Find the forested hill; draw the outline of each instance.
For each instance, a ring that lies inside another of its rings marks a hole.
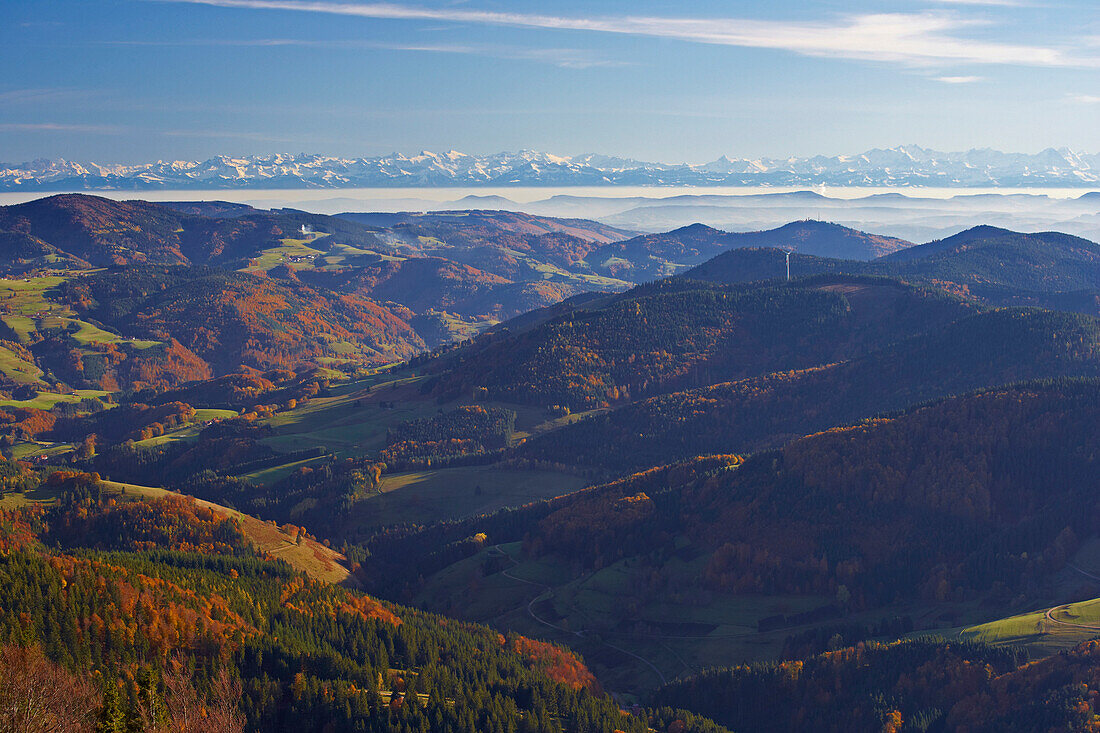
[[[799,253],[791,255],[791,274],[794,278],[823,273],[843,273],[878,275],[937,286],[970,298],[1001,305],[1019,304],[1069,308],[1096,313],[1095,297],[1080,297],[1100,291],[1100,245],[1085,239],[1055,232],[1025,234],[982,225],[946,239],[902,250],[869,262],[814,257]],[[727,252],[684,273],[685,278],[724,283],[736,283],[785,277],[784,253],[778,249],[741,249]]]
[[[378,365],[410,357],[426,347],[409,323],[371,299],[310,287],[299,282],[279,280],[213,268],[146,266],[111,270],[64,281],[59,287],[57,299],[83,315],[118,332],[141,339],[174,340],[218,376],[250,367],[265,370],[273,367],[292,368],[337,359],[353,364]]]
[[[695,224],[664,233],[647,234],[631,239],[612,243],[593,250],[587,257],[590,265],[598,272],[611,276],[639,282],[677,274],[724,251],[737,249],[774,247],[814,256],[867,260],[912,246],[910,242],[894,238],[871,234],[827,222],[807,220],[791,223],[772,230],[734,233],[721,231],[701,224]]]
[[[735,248],[776,248],[793,251],[803,255],[841,259],[870,260],[893,253],[906,251],[914,246],[912,242],[892,237],[872,234],[829,222],[813,220],[805,220],[790,223],[772,230],[730,234],[730,240]]]
[[[1100,642],[1087,642],[1068,653],[1029,663],[1026,657],[1013,649],[928,641],[862,644],[803,660],[713,670],[670,684],[655,696],[661,703],[687,706],[744,733],[811,729],[822,732],[940,730],[998,733],[1031,733],[1035,731],[1087,731],[1095,724],[1092,702],[1100,692]]]
[[[786,252],[781,248],[770,247],[756,248],[750,247],[730,250],[682,273],[684,279],[726,284],[733,284],[786,279]],[[869,263],[852,260],[843,260],[791,252],[790,257],[790,271],[792,279],[827,273],[861,274],[869,267]]]
[[[675,519],[693,541],[715,552],[703,582],[741,592],[831,592],[845,584],[856,607],[873,607],[901,596],[932,599],[979,597],[999,584],[1016,592],[1038,589],[1064,563],[1078,537],[1088,537],[1098,530],[1091,508],[1100,477],[1096,464],[1100,437],[1100,382],[1070,382],[997,389],[935,403],[892,418],[809,436],[773,453],[764,453],[747,461],[741,469],[720,475],[682,494]],[[551,541],[554,523],[549,521],[537,537]],[[636,530],[646,533],[644,520]],[[660,510],[651,521],[661,521]]]
[[[0,680],[0,702],[23,705],[35,722],[66,732],[171,730],[176,731],[380,731],[458,733],[505,731],[617,730],[638,733],[653,729],[719,733],[725,730],[692,714],[668,710],[625,714],[600,688],[581,660],[559,646],[382,602],[299,574],[280,561],[256,555],[246,546],[237,523],[179,496],[145,500],[132,494],[107,493],[94,476],[70,472],[51,474],[45,484],[60,495],[53,505],[0,510]],[[3,461],[0,466],[6,480],[38,481],[28,470]],[[282,529],[292,539],[305,531],[288,525]]]
[[[254,368],[331,369],[345,373],[402,361],[435,346],[470,337],[498,322],[591,289],[625,290],[630,284],[589,273],[581,260],[589,249],[629,235],[598,223],[496,212],[438,217],[429,236],[401,224],[387,229],[341,218],[290,210],[266,211],[227,202],[150,203],[65,194],[0,209],[0,389],[97,390],[160,388]],[[482,261],[486,270],[460,260]]]
[[[842,585],[846,610],[867,611],[906,599],[933,602],[994,601],[1050,594],[1050,582],[1082,540],[1099,530],[1093,509],[1100,479],[1100,380],[1070,380],[997,388],[912,409],[897,416],[804,437],[777,451],[758,453],[740,465],[736,457],[701,459],[648,471],[548,503],[405,534],[381,535],[371,543],[372,561],[386,577],[432,574],[463,556],[454,540],[483,531],[496,542],[523,540],[531,557],[558,557],[578,568],[596,569],[635,555],[647,555],[658,569],[684,555],[707,558],[677,571],[680,589],[740,594],[835,596]]]
[[[775,446],[810,433],[924,402],[988,386],[1041,378],[1100,376],[1100,320],[1083,315],[1029,309],[1007,309],[976,314],[845,362],[758,377],[660,396],[634,403],[525,442],[515,453],[521,457],[558,463],[574,463],[616,473],[640,470],[652,465],[673,462],[708,453],[745,453]]]
[[[405,227],[421,236],[436,236],[456,247],[467,247],[488,243],[498,246],[509,246],[519,249],[529,249],[542,238],[549,245],[554,239],[544,239],[549,235],[562,235],[597,246],[629,237],[634,233],[585,219],[571,219],[537,216],[513,211],[464,210],[421,213],[404,212],[394,213],[341,213],[337,217],[377,228]],[[502,234],[511,236],[502,239]]]
[[[949,237],[914,246],[894,253],[885,253],[883,261],[902,262],[920,259],[946,253],[957,252],[972,244],[1009,237],[1020,236],[1020,234],[1003,228],[987,225],[980,225],[962,231]],[[1034,236],[1041,241],[1045,235],[1039,234]]]
[[[841,277],[791,285],[735,287],[671,280],[640,287],[607,301],[597,301],[590,310],[582,306],[513,336],[506,330],[485,336],[439,363],[438,394],[465,393],[484,387],[492,398],[541,405],[557,404],[573,408],[590,408],[694,386],[849,359],[893,341],[947,323],[971,312],[968,306],[937,291],[917,289],[894,281]]]
[[[374,249],[380,242],[371,229],[335,218],[293,211],[271,212],[248,208],[231,216],[207,216],[176,210],[170,206],[140,201],[118,201],[82,194],[62,194],[18,205],[0,207],[0,237],[5,245],[0,252],[0,266],[68,265],[78,267],[98,267],[145,263],[241,266],[265,249],[278,246],[282,239],[299,235],[302,226],[336,234],[349,245]]]

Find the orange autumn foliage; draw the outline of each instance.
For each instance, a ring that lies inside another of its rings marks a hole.
[[[534,640],[518,635],[512,642],[513,650],[527,659],[535,666],[541,667],[550,679],[568,685],[576,690],[586,688],[596,694],[600,693],[600,687],[595,677],[581,661],[571,652],[559,646],[546,642]]]

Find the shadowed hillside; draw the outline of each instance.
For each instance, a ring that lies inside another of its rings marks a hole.
[[[745,453],[776,446],[803,435],[930,400],[987,386],[1032,379],[1072,376],[1100,376],[1100,320],[1070,313],[1009,309],[978,314],[846,362],[769,375],[661,396],[632,404],[528,441],[516,452],[519,456],[557,463],[573,462],[616,472],[626,472],[709,453]]]
[[[600,406],[697,385],[848,359],[901,337],[952,321],[968,312],[966,305],[934,292],[915,289],[895,282],[841,278],[797,285],[756,288],[719,287],[684,281],[665,281],[633,290],[587,309],[583,306],[513,336],[504,330],[481,339],[441,364],[449,370],[439,376],[438,392],[467,392],[484,386],[492,397],[538,405],[559,404],[572,408]]]
[[[828,272],[887,276],[938,287],[968,298],[999,305],[1031,305],[1070,309],[1096,314],[1096,293],[1100,288],[1100,245],[1081,238],[1053,232],[1024,234],[981,225],[949,238],[899,251],[869,262],[812,257],[797,252],[791,258],[791,274],[794,278]],[[724,283],[736,283],[785,277],[784,252],[775,249],[729,251],[684,273],[685,278]]]

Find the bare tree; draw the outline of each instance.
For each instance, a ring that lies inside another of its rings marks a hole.
[[[0,648],[0,733],[83,733],[91,731],[99,701],[93,686],[88,680],[70,673],[44,656],[40,649],[7,645]]]
[[[200,696],[191,683],[184,666],[179,660],[172,660],[163,676],[166,694],[164,703],[166,719],[160,720],[148,707],[143,707],[142,714],[146,729],[150,733],[243,733],[246,721],[239,708],[242,692],[241,683],[230,676],[223,666],[212,681],[210,693],[205,697]]]

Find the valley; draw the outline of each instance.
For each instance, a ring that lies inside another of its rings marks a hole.
[[[256,730],[307,714],[338,729],[384,730],[395,721],[432,730],[479,730],[475,715],[505,730],[768,730],[756,702],[715,709],[712,698],[790,702],[788,724],[822,713],[838,731],[901,718],[949,729],[1007,683],[1035,688],[1029,699],[1091,699],[1094,639],[1100,636],[1100,526],[1094,517],[1100,437],[1100,244],[1071,235],[975,227],[922,245],[813,220],[748,234],[695,225],[646,235],[590,221],[504,212],[366,213],[331,216],[212,203],[152,204],[67,195],[0,210],[0,321],[0,572],[9,581],[0,609],[56,607],[63,638],[36,626],[23,637],[17,612],[0,611],[0,643],[33,637],[46,655],[76,671],[107,669],[138,700],[141,675],[186,658],[202,682],[224,665],[243,683],[239,706]],[[1076,708],[1003,698],[1005,710],[1064,722]],[[965,678],[976,664],[998,671],[957,688],[926,672],[932,664]],[[131,629],[124,620],[132,593],[154,609]],[[124,630],[144,645],[131,653],[116,641]],[[118,703],[121,716],[137,716],[137,703]],[[108,595],[81,591],[100,577]]]

